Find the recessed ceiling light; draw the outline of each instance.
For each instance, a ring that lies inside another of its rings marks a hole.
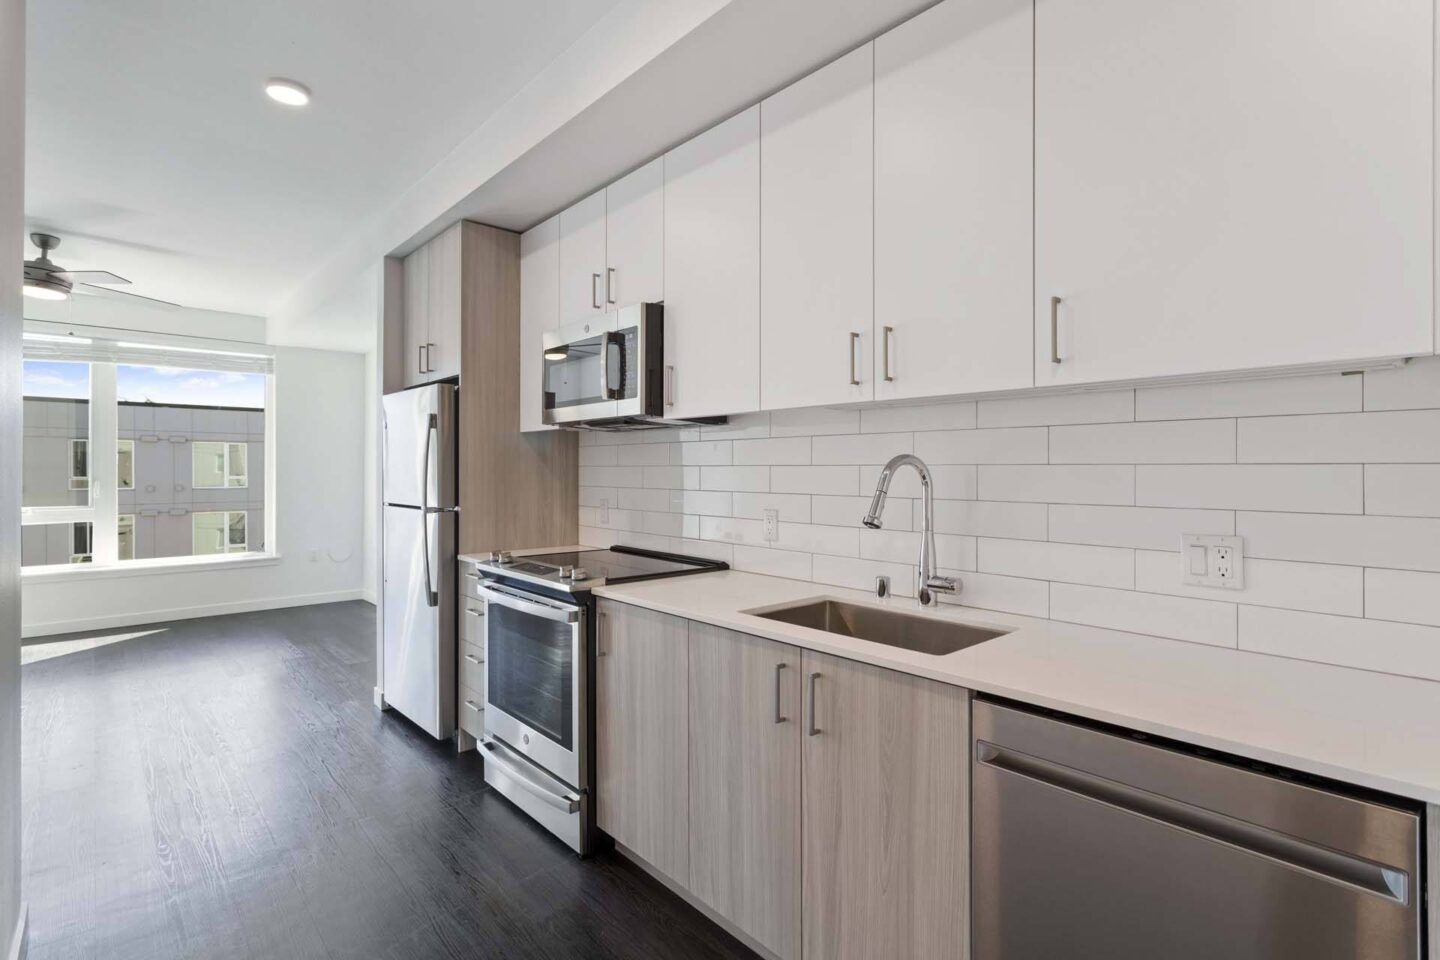
[[[272,78],[266,82],[265,91],[270,98],[282,104],[289,106],[305,106],[310,102],[311,96],[309,89],[302,84],[292,80],[281,78]]]

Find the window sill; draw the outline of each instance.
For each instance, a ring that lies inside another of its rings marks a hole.
[[[174,557],[123,561],[112,565],[78,564],[57,564],[21,569],[22,581],[81,580],[176,574],[190,572],[201,572],[235,568],[249,568],[275,565],[281,562],[280,555],[273,553],[248,553],[241,554],[194,557]]]

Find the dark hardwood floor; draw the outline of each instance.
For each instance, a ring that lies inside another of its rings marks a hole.
[[[479,758],[434,741],[400,717],[374,709],[374,608],[355,602],[106,631],[96,647],[35,659],[85,644],[29,645],[22,674],[25,896],[30,906],[32,960],[64,958],[568,958],[753,958],[753,954],[634,866],[611,854],[584,862],[484,785]]]

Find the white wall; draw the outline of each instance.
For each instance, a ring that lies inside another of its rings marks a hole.
[[[20,646],[19,521],[21,501],[20,465],[14,452],[21,449],[20,331],[21,321],[20,273],[12,267],[25,256],[23,247],[25,38],[24,0],[0,0],[0,262],[11,266],[0,272],[0,453],[0,586],[0,956],[8,957],[17,937],[23,932],[23,908],[21,903],[20,780]]]
[[[897,594],[912,595],[918,533],[918,487],[912,472],[896,477],[882,532],[859,525],[882,464],[895,453],[914,452],[935,472],[937,551],[940,565],[965,581],[960,604],[1440,680],[1440,357],[1393,370],[932,405],[786,411],[740,417],[727,426],[626,434],[582,434],[580,532],[584,543],[650,545],[720,557],[738,569],[862,589],[887,573]],[[1238,534],[1244,538],[1246,581],[1243,591],[1182,585],[1179,548],[1182,533]],[[779,510],[779,541],[764,540],[763,509]]]
[[[233,569],[204,569],[80,579],[57,577],[24,582],[22,622],[27,636],[272,607],[361,598],[365,577],[363,513],[366,484],[367,389],[365,357],[361,354],[282,347],[277,352],[275,383],[276,405],[275,474],[277,505],[275,548],[282,558],[277,564]]]

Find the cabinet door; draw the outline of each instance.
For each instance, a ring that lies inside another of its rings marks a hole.
[[[1432,351],[1432,0],[1388,0],[1362,18],[1347,0],[1041,0],[1036,5],[1036,381],[1043,385],[1351,360]],[[1058,358],[1051,363],[1051,303],[1055,296]]]
[[[428,359],[426,379],[431,381],[460,376],[461,355],[462,266],[464,221],[454,225],[427,244],[428,302]],[[483,345],[475,345],[475,349],[483,349]]]
[[[523,432],[556,429],[544,424],[542,414],[543,334],[559,327],[559,216],[553,217],[522,235],[520,244],[521,306],[519,397],[520,428]]]
[[[1033,6],[1031,0],[946,0],[875,40],[875,399],[899,399],[1032,387]]]
[[[607,272],[602,285],[607,309],[612,310],[642,302],[658,302],[664,298],[664,177],[663,158],[657,158],[607,187],[606,193],[606,243]]]
[[[402,355],[404,375],[403,382],[407,387],[426,382],[428,375],[427,353],[429,336],[428,319],[430,293],[429,274],[429,250],[423,245],[404,258],[402,266],[403,300],[402,318],[404,351]]]
[[[682,885],[688,883],[688,665],[687,621],[634,606],[599,601],[596,721],[597,821],[601,830]]]
[[[559,320],[562,325],[601,313],[605,308],[604,285],[606,266],[606,192],[603,188],[559,214],[560,309]]]
[[[799,651],[793,647],[699,623],[689,623],[690,836],[690,892],[783,960],[800,957],[801,833],[801,667]]]
[[[872,400],[873,312],[873,44],[867,44],[761,102],[761,399],[765,410]]]
[[[759,109],[758,104],[669,152],[664,159],[665,348],[668,379],[666,406],[667,416],[686,417],[742,413],[760,409],[760,190]]]
[[[904,957],[917,959],[967,957],[969,933],[968,797],[969,705],[966,690],[868,665],[806,651],[802,659],[807,698],[803,743],[804,957],[808,959]]]

